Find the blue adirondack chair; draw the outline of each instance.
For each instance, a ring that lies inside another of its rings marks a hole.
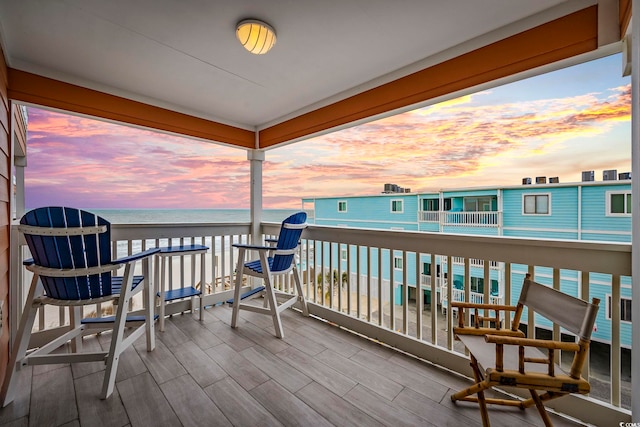
[[[306,227],[306,213],[300,211],[290,216],[283,221],[276,245],[265,246],[238,244],[234,244],[239,250],[234,293],[234,299],[226,301],[233,305],[232,321],[231,326],[236,328],[240,308],[263,314],[270,315],[273,319],[276,337],[280,338],[284,336],[280,317],[280,313],[298,301],[301,303],[304,316],[308,315],[307,305],[303,295],[299,274],[295,262],[295,253],[299,245],[302,232]],[[298,295],[282,292],[273,288],[273,276],[288,274],[292,271]],[[242,281],[244,274],[264,279],[264,286],[253,289],[241,296]],[[262,307],[241,302],[241,300],[264,294],[266,304]],[[259,259],[245,262],[246,251],[258,251]]]
[[[111,260],[110,224],[105,219],[88,212],[68,207],[43,207],[28,212],[22,218],[18,228],[24,235],[33,259],[25,262],[26,268],[34,273],[11,354],[6,378],[0,393],[0,398],[4,407],[13,400],[14,371],[20,367],[28,365],[104,361],[106,365],[101,395],[103,399],[109,397],[113,391],[120,354],[146,331],[148,352],[155,348],[154,325],[154,301],[150,281],[141,276],[134,276],[135,261],[143,260],[143,273],[149,278],[148,258],[159,250],[153,249],[116,260]],[[70,325],[65,333],[26,355],[37,309],[47,304],[69,308]],[[82,352],[82,335],[88,328],[111,329],[112,334],[109,352]],[[117,303],[116,315],[106,318],[81,320],[80,307],[110,301]],[[145,307],[142,315],[127,317],[131,297],[143,288]],[[125,325],[136,327],[127,337],[123,338]],[[70,351],[51,353],[67,343]],[[124,266],[124,276],[114,276],[114,272]]]

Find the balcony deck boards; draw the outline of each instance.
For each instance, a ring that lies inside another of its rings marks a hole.
[[[120,363],[114,396],[107,400],[99,400],[99,395],[104,366],[97,362],[85,364],[29,367],[20,372],[16,401],[0,411],[0,425],[26,425],[135,426],[217,425],[224,426],[275,425],[354,426],[481,425],[479,410],[475,405],[465,403],[453,404],[448,397],[455,391],[470,384],[466,379],[313,318],[306,318],[291,309],[282,314],[286,338],[279,340],[273,336],[270,318],[242,311],[238,329],[229,328],[231,309],[224,306],[207,309],[202,323],[192,314],[177,315],[167,319],[165,332],[157,332],[157,349],[147,354],[143,338],[126,351]],[[535,409],[524,410],[490,407],[492,426],[538,426],[543,425]],[[105,347],[109,340],[108,334],[85,337],[85,346],[93,348]],[[555,426],[571,426],[580,425],[552,414]]]

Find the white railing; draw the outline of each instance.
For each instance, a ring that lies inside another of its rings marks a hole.
[[[185,255],[172,257],[168,263],[167,270],[166,290],[193,286],[202,289],[207,306],[218,304],[232,297],[234,273],[237,259],[237,251],[233,251],[232,244],[238,242],[247,242],[250,228],[249,224],[112,224],[111,229],[113,260],[118,258],[151,248],[173,245],[198,244],[206,245],[210,248],[205,256],[205,278],[200,277],[200,255]],[[34,326],[33,343],[39,343],[41,331],[44,339],[69,322],[68,314],[64,309],[46,305],[39,312]],[[16,269],[14,275],[22,285],[16,295],[18,310],[13,310],[12,333],[14,334],[31,278],[31,273],[21,268],[22,260],[16,259],[12,268]],[[107,313],[111,306],[83,306],[82,316],[94,316]],[[185,300],[169,304],[165,313],[172,314],[190,309],[190,300]],[[25,258],[30,256],[23,240],[14,232],[20,243],[19,258]],[[151,271],[155,271],[154,284],[158,290],[159,270],[153,267]],[[135,274],[141,274],[141,263],[137,263]],[[153,259],[152,263],[157,266],[157,260]]]
[[[452,277],[454,269],[462,269],[466,282],[471,270],[471,260],[483,259],[485,283],[491,275],[490,265],[495,262],[502,266],[504,302],[508,303],[517,298],[512,288],[521,284],[521,276],[530,271],[538,281],[551,281],[554,287],[560,287],[560,271],[576,271],[580,278],[578,285],[582,299],[590,299],[590,275],[600,273],[611,274],[612,306],[620,305],[620,279],[631,274],[631,244],[625,244],[522,239],[434,233],[309,226],[304,232],[298,261],[311,314],[460,373],[470,375],[467,357],[453,338],[453,316],[450,309],[443,318],[435,307],[427,309],[414,284],[424,282],[419,260],[431,257],[431,265],[436,265],[436,259],[445,260],[443,272]],[[212,288],[205,290],[205,305],[214,305],[229,298],[231,290],[223,285],[233,280],[236,256],[231,246],[232,242],[248,240],[250,224],[152,224],[148,225],[113,225],[112,236],[118,257],[145,248],[167,245],[168,239],[175,239],[175,243],[202,243],[211,247],[206,263],[205,283],[213,283]],[[592,397],[567,396],[550,405],[559,411],[596,425],[606,424],[609,420],[630,421],[630,412],[622,407],[621,352],[620,320],[614,315],[610,349],[610,373],[604,403]],[[178,287],[192,282],[198,270],[197,260],[184,256],[173,259],[173,284]],[[29,283],[20,260],[12,260],[12,272],[24,289]],[[264,235],[278,235],[280,224],[261,224]],[[450,286],[440,290],[448,302],[461,297]],[[426,287],[430,290],[432,306],[439,290],[437,281],[431,279]],[[522,323],[532,325],[539,320],[530,311]],[[465,302],[475,298],[468,287],[462,290]],[[562,330],[555,324],[551,331],[554,339],[560,339]],[[326,279],[317,284],[317,273],[335,272]],[[288,278],[278,284],[283,289],[293,289]],[[485,286],[483,301],[491,301],[489,286]],[[539,276],[539,267],[549,268],[552,274]],[[464,260],[462,266],[454,266],[453,256]],[[64,323],[63,313],[55,313],[58,322]],[[348,256],[344,263],[340,259],[343,248]],[[398,256],[402,258],[402,269],[396,268]],[[344,286],[341,281],[345,271],[348,279]],[[532,337],[536,329],[528,328],[528,335]],[[589,379],[591,370],[587,368],[583,374]],[[603,300],[600,311],[606,310]],[[175,310],[186,309],[178,305]]]
[[[420,281],[421,286],[431,288],[432,278],[430,275],[425,274],[421,274]],[[447,280],[446,279],[437,277],[435,282],[436,286],[439,290],[442,286],[446,286],[447,282]]]
[[[471,258],[470,257],[469,262],[472,267],[484,267],[484,259]],[[452,257],[452,260],[454,264],[463,265],[465,264],[465,258],[461,257]],[[499,267],[499,263],[495,261],[490,261],[489,264],[491,269],[498,269]]]
[[[497,227],[499,224],[499,212],[443,212],[443,225],[448,226],[461,226],[484,227]]]
[[[500,212],[495,211],[487,212],[483,211],[475,212],[462,212],[440,211],[418,211],[418,221],[421,222],[438,223],[442,226],[456,226],[479,227],[487,227],[494,228],[500,226]]]
[[[631,275],[631,244],[524,239],[402,231],[388,231],[311,226],[303,234],[303,253],[308,254],[302,261],[308,267],[303,273],[311,313],[343,327],[373,338],[419,357],[470,376],[467,357],[453,338],[453,316],[450,309],[444,318],[425,308],[423,298],[409,299],[411,284],[423,281],[419,259],[430,258],[433,266],[438,258],[445,261],[447,277],[452,277],[452,270],[469,278],[472,260],[482,260],[485,283],[489,283],[493,266],[501,265],[502,295],[492,298],[488,285],[481,298],[466,287],[460,294],[448,287],[443,290],[447,300],[482,301],[512,303],[516,301],[519,288],[526,273],[534,273],[534,279],[559,289],[561,273],[574,272],[581,298],[589,300],[591,296],[590,277],[600,277],[602,273],[610,275],[614,307],[620,304],[620,280]],[[610,375],[599,397],[568,396],[550,404],[559,411],[597,425],[605,424],[612,419],[630,421],[630,412],[623,407],[623,401],[631,402],[626,387],[622,387],[620,319],[615,316],[610,321],[613,332],[610,338]],[[346,292],[331,280],[317,285],[321,292],[313,292],[316,286],[312,271],[337,271],[337,277],[341,277],[343,271],[355,272],[358,282],[349,284]],[[565,332],[557,325],[546,325],[539,315],[529,312],[523,319],[523,324],[537,326],[526,330],[531,338],[539,328],[547,328],[554,339],[566,338]],[[277,233],[277,225],[263,224],[263,231],[270,234]],[[437,284],[432,280],[429,285],[432,297],[437,294]],[[347,261],[343,263],[338,256],[346,247]],[[404,262],[400,272],[396,267],[399,254]],[[454,266],[453,257],[459,257],[463,265]],[[593,367],[587,367],[583,375],[589,378]],[[599,309],[603,312],[607,309],[603,300]],[[597,379],[599,384],[602,379],[600,372]],[[388,280],[377,281],[378,276]]]
[[[440,220],[440,212],[438,211],[419,211],[418,213],[420,222],[433,222],[438,223]]]
[[[485,300],[483,293],[473,292],[475,291],[469,291],[469,298],[468,302],[475,304],[483,304]],[[452,291],[452,297],[453,301],[458,302],[466,302],[465,291],[462,289],[457,289],[453,288]],[[489,304],[504,304],[503,297],[500,295],[489,295]],[[447,304],[447,296],[448,294],[446,285],[439,290],[442,296],[442,304],[445,305]]]

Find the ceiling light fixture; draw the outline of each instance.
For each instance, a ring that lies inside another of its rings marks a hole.
[[[256,54],[265,54],[276,44],[276,34],[274,29],[268,23],[253,19],[248,19],[242,21],[237,24],[236,35],[241,44],[250,52]]]

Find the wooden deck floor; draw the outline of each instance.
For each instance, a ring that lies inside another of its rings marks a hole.
[[[189,313],[168,318],[165,332],[157,332],[158,341],[156,351],[147,353],[143,341],[126,352],[120,363],[114,396],[104,401],[98,398],[105,364],[93,363],[29,367],[19,373],[19,386],[16,401],[0,411],[0,424],[10,426],[250,426],[440,426],[481,426],[478,408],[474,404],[460,403],[454,406],[449,397],[452,392],[470,384],[467,380],[313,318],[306,318],[291,309],[283,314],[285,339],[274,338],[270,317],[242,311],[238,329],[229,328],[231,309],[225,306],[206,310],[203,324]],[[538,426],[543,425],[535,409],[490,408],[491,421],[494,426]],[[108,345],[109,333],[84,339],[87,347]],[[573,426],[578,425],[552,414],[555,426]]]

